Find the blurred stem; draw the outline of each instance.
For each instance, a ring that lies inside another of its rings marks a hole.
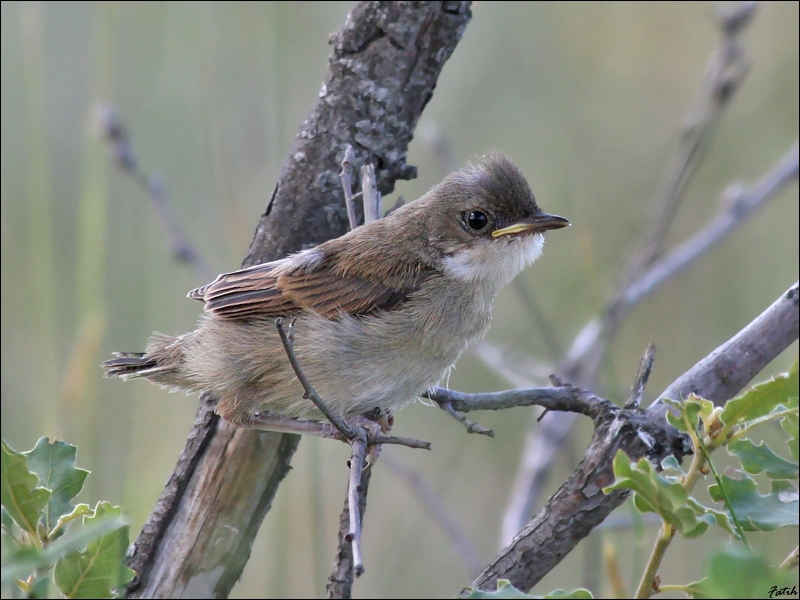
[[[98,378],[89,376],[98,363],[97,352],[105,327],[105,259],[107,247],[108,169],[101,142],[90,133],[95,107],[110,97],[113,88],[115,53],[114,28],[117,15],[117,5],[113,2],[91,3],[92,15],[89,48],[91,66],[91,86],[84,127],[82,176],[77,229],[78,253],[76,271],[76,319],[79,329],[69,362],[69,371],[64,381],[73,383],[70,389],[62,387],[59,405],[62,418],[72,414],[80,414],[81,437],[95,464],[102,464],[102,458],[95,433],[100,431],[96,397]],[[96,486],[101,482],[94,479],[90,486]]]
[[[687,598],[696,591],[691,585],[663,585],[659,587],[659,593],[664,593],[673,592],[686,594]]]
[[[275,521],[275,528],[274,535],[270,536],[274,550],[274,558],[271,581],[267,584],[273,598],[288,598],[289,561],[288,552],[290,545],[289,529],[292,512],[287,492],[289,487],[293,487],[290,481],[287,485],[283,485],[283,493],[275,500],[280,504],[275,507],[278,517]]]
[[[603,545],[603,561],[606,571],[611,592],[609,595],[613,598],[623,599],[628,597],[625,582],[621,573],[616,548],[612,541],[604,538]]]
[[[320,449],[321,439],[308,435],[306,444],[309,454],[310,467],[309,472],[311,496],[310,503],[311,513],[310,517],[311,527],[313,559],[314,589],[320,586],[324,591],[327,580],[327,558],[325,516],[323,474],[321,467],[323,458]]]
[[[656,541],[644,574],[634,597],[637,599],[645,599],[650,597],[654,593],[653,585],[657,573],[667,549],[674,536],[674,530],[672,526],[665,522],[662,525],[660,534]]]
[[[722,480],[711,459],[709,450],[704,441],[703,436],[698,436],[697,440],[701,451],[705,461],[708,465],[713,475],[721,493],[726,508],[730,514],[740,538],[747,549],[752,553],[752,549],[745,536],[744,531],[733,507]]]
[[[40,397],[43,421],[40,425],[42,431],[51,431],[56,424],[55,405],[55,393],[58,365],[56,319],[57,284],[54,267],[53,215],[51,173],[48,151],[47,116],[45,97],[45,56],[42,3],[37,2],[18,3],[19,9],[27,132],[25,148],[27,156],[27,197],[29,210],[31,297],[37,333],[35,346],[36,362],[36,389],[32,392]]]
[[[93,136],[85,135],[84,140],[82,183],[79,209],[78,232],[77,298],[76,309],[79,322],[91,314],[104,312],[104,267],[106,250],[108,182],[107,162],[102,144]],[[92,3],[92,25],[89,49],[91,60],[91,103],[87,110],[87,132],[94,113],[94,106],[110,97],[113,83],[115,46],[113,40],[113,27],[116,17],[116,4],[108,2]]]
[[[631,497],[625,502],[630,513],[633,525],[634,543],[634,551],[630,560],[631,572],[631,581],[635,581],[643,567],[643,558],[645,553],[648,536],[647,533],[647,528],[642,514],[635,506]]]
[[[542,336],[544,343],[549,355],[548,359],[554,363],[559,360],[564,353],[563,347],[557,337],[549,319],[539,305],[534,295],[530,291],[523,278],[517,278],[512,284],[512,288],[518,295],[531,320]]]
[[[591,590],[598,590],[600,585],[601,568],[608,563],[597,558],[601,556],[606,557],[605,547],[605,542],[603,533],[598,531],[588,537],[584,542],[583,557],[583,563],[581,587]]]

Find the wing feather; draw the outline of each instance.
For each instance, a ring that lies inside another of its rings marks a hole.
[[[190,292],[188,297],[205,302],[205,312],[221,318],[235,319],[288,317],[303,310],[311,310],[327,318],[334,318],[341,312],[357,315],[365,315],[377,311],[395,310],[417,289],[425,278],[435,271],[419,267],[411,277],[392,277],[390,285],[370,280],[360,275],[336,273],[334,261],[321,260],[314,265],[301,264],[293,268],[292,263],[284,260],[265,264],[221,275],[213,282]]]

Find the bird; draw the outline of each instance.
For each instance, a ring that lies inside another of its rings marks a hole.
[[[215,410],[224,419],[238,426],[278,431],[310,432],[304,423],[324,421],[323,414],[307,396],[291,365],[275,324],[278,319],[293,319],[293,351],[304,374],[333,415],[346,419],[378,414],[389,417],[440,382],[468,346],[485,335],[490,325],[493,304],[496,294],[542,254],[545,231],[568,226],[568,219],[542,212],[523,173],[504,152],[494,150],[472,160],[415,201],[404,205],[384,218],[366,223],[342,236],[278,260],[220,275],[211,283],[190,291],[187,297],[203,302],[205,312],[194,331],[175,336],[154,333],[141,353],[117,353],[103,364],[106,377],[142,378],[173,391],[195,392],[210,391],[218,400]]]

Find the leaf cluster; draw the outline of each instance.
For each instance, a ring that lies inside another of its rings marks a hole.
[[[121,515],[121,509],[101,500],[93,509],[87,504],[74,504],[73,500],[82,489],[89,471],[75,467],[76,447],[60,441],[52,441],[43,436],[29,452],[16,452],[2,439],[2,480],[0,484],[4,554],[1,584],[16,586],[26,597],[39,598],[48,597],[51,579],[66,598],[109,598],[136,574],[123,564],[129,538],[129,522]]]
[[[626,489],[634,491],[634,504],[640,511],[656,513],[662,520],[662,533],[651,558],[649,581],[640,586],[640,597],[648,597],[653,591],[681,590],[695,597],[750,597],[748,593],[760,597],[776,584],[790,585],[791,577],[785,569],[773,567],[752,551],[745,537],[747,532],[770,531],[786,527],[798,527],[798,366],[797,361],[789,372],[755,386],[722,407],[716,407],[712,402],[693,395],[680,402],[668,401],[675,411],[666,415],[671,425],[691,436],[695,460],[686,472],[672,456],[656,466],[645,458],[634,463],[621,451],[614,459],[615,482],[603,491]],[[706,579],[687,585],[660,586],[656,574],[663,552],[676,532],[689,539],[701,535],[714,525],[720,527],[741,544],[716,553],[708,561]],[[745,436],[758,426],[778,421],[786,434],[790,459],[780,456],[765,443],[756,444]],[[720,475],[711,460],[711,454],[723,446],[739,465]],[[717,506],[705,506],[692,495],[693,488],[710,472],[714,480],[708,487],[708,493]],[[762,495],[757,488],[756,474],[769,479],[770,492]]]

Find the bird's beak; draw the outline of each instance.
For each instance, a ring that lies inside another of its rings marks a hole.
[[[510,225],[492,232],[492,237],[498,237],[525,232],[536,233],[552,229],[562,228],[570,225],[570,222],[565,218],[540,212],[536,214],[528,220]]]

